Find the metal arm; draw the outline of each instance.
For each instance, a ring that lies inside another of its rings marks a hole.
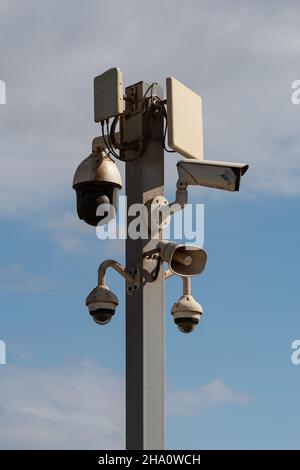
[[[184,208],[188,201],[188,191],[186,190],[186,186],[181,183],[180,178],[177,183],[176,196],[176,197],[175,201],[159,208],[159,210],[162,215],[162,220],[164,220],[173,213],[177,213],[178,212]]]
[[[135,281],[135,277],[127,271],[126,272],[126,268],[116,261],[112,259],[109,259],[104,261],[99,265],[98,272],[98,285],[101,286],[106,286],[106,270],[110,267],[114,269],[115,270],[130,283],[133,284]]]
[[[182,186],[182,184],[179,179],[177,183],[176,195],[176,199],[174,203],[172,204],[179,204],[183,209],[186,204],[187,204],[188,198],[188,192],[186,188],[188,186]]]
[[[191,295],[191,282],[190,277],[186,276],[180,276],[182,280],[183,284],[183,295]],[[175,274],[170,270],[167,270],[165,273],[165,280],[166,280]]]

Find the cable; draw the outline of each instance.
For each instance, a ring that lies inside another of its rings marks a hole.
[[[116,158],[122,161],[134,161],[140,157],[145,149],[145,146],[143,145],[139,152],[134,158],[130,158],[126,159],[121,157],[120,152],[121,148],[120,144],[116,141],[115,134],[115,130],[120,117],[116,116],[113,120],[109,130],[109,119],[104,120],[106,121],[101,121],[102,135],[104,143],[109,152]],[[167,148],[166,145],[166,137],[168,125],[167,111],[166,110],[164,104],[160,98],[157,96],[155,97],[161,104],[163,109],[163,113],[166,121],[163,138],[163,147],[166,152],[171,153],[176,153],[175,151]],[[151,93],[147,108],[149,107],[149,103],[153,102],[153,90],[155,85],[158,85],[157,82],[153,82],[147,89],[144,94],[142,100],[144,100],[150,89]],[[107,135],[105,137],[105,131],[104,126],[106,122]],[[119,149],[119,154],[116,153],[114,149]],[[130,146],[127,148],[122,150],[130,150]]]
[[[158,256],[157,261],[157,263],[153,277],[152,278],[154,282],[157,278],[158,278],[160,270],[161,264],[162,264],[162,260],[161,256]]]
[[[111,129],[109,131],[109,121],[107,118],[106,122],[107,132],[107,136],[105,136],[105,132],[104,127],[105,122],[103,120],[101,123],[102,131],[102,135],[104,143],[109,152],[117,159],[124,162],[129,161],[133,161],[139,158],[143,152],[144,151],[144,147],[142,147],[142,148],[138,154],[133,158],[126,159],[121,157],[120,154],[117,154],[112,147],[114,145],[112,141],[111,140],[111,136],[114,131],[116,124],[112,125],[111,124]],[[125,150],[131,150],[129,149],[135,150],[135,148],[129,147]],[[115,137],[112,139],[114,142],[115,138]]]
[[[104,128],[104,121],[101,121],[102,135],[103,140],[106,148],[109,150],[109,146],[106,140]]]
[[[109,119],[106,120],[107,133],[107,137],[109,145],[109,149],[113,156],[118,159],[120,158],[118,154],[117,154],[113,148],[112,143],[110,137],[109,123]]]
[[[145,93],[144,94],[142,99],[144,99],[151,88],[151,94],[150,98],[152,99],[153,93],[153,88],[155,85],[159,85],[158,84],[157,82],[153,82],[147,89]]]
[[[110,131],[109,135],[111,143],[114,148],[120,149],[119,145],[116,140],[115,135],[116,126],[119,120],[119,116],[116,116],[113,121],[111,125]]]
[[[122,147],[117,141],[115,136],[115,132],[116,126],[119,120],[119,116],[116,116],[113,121],[112,123],[108,134],[111,147],[117,148],[119,151],[119,155],[118,155],[114,152],[115,157],[122,161],[126,161],[126,160],[125,158],[121,157],[120,151],[123,150],[129,150],[134,149],[129,147],[127,148]],[[139,157],[141,153],[139,153],[137,157],[130,159],[127,160],[128,161],[132,161]]]
[[[167,112],[164,105],[163,104],[164,114],[164,115],[166,122],[164,133],[163,144],[164,150],[169,153],[177,153],[173,150],[171,150],[166,147],[166,136],[167,132],[168,124]]]
[[[116,158],[121,160],[121,159],[113,149],[110,142],[109,137],[109,132],[107,136],[108,140],[106,139],[104,126],[105,122],[106,121],[101,121],[102,135],[103,140],[106,147],[109,153],[110,153]],[[107,129],[108,129],[109,121],[110,120],[106,120]]]

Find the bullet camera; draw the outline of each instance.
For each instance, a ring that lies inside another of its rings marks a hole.
[[[177,189],[185,189],[189,185],[199,185],[219,189],[230,191],[239,191],[241,177],[245,174],[249,166],[246,164],[241,163],[223,162],[204,160],[200,161],[182,160],[177,163],[177,169],[179,177],[177,185]]]
[[[106,223],[114,216],[118,206],[118,195],[122,185],[120,173],[113,159],[103,151],[95,151],[80,163],[74,175],[73,186],[76,192],[77,200],[77,211],[79,218],[83,220],[89,225],[96,226],[105,218]],[[103,206],[100,215],[96,213],[99,206]]]
[[[194,298],[191,294],[184,294],[179,300],[173,304],[171,312],[173,316],[174,321],[178,328],[182,333],[189,333],[193,331],[196,327],[199,322],[200,318],[203,313],[202,307]]]
[[[90,315],[92,316],[94,320],[97,324],[104,325],[110,322],[114,314],[118,304],[118,300],[117,296],[110,291],[107,286],[97,286],[88,296],[86,300],[86,304],[89,310]]]

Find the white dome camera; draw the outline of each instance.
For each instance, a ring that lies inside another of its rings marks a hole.
[[[104,325],[110,322],[113,316],[118,305],[118,299],[116,295],[109,290],[107,286],[101,286],[95,287],[92,291],[88,296],[86,300],[86,304],[89,310],[90,315],[92,316],[94,320],[97,324]]]
[[[203,310],[201,306],[194,298],[191,294],[185,294],[173,304],[171,311],[174,319],[174,321],[178,328],[182,333],[189,333],[193,331],[199,322],[200,318],[203,313]]]

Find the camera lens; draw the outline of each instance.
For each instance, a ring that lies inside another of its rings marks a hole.
[[[199,323],[199,320],[195,318],[177,318],[176,320],[175,318],[175,323],[180,331],[183,333],[189,333],[193,331],[198,323]]]
[[[114,310],[110,309],[98,309],[91,312],[90,312],[94,320],[97,324],[104,325],[110,322],[114,313]]]

